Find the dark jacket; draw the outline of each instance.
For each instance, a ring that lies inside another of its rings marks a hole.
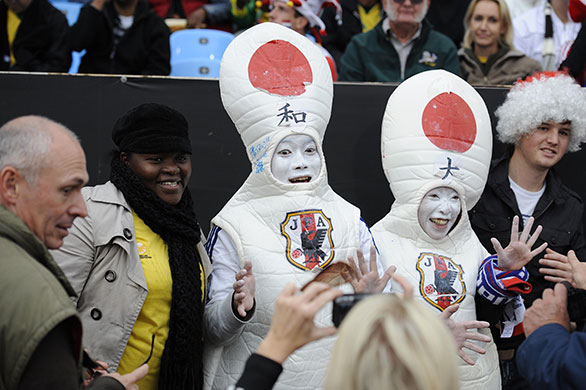
[[[78,390],[82,388],[81,345],[82,332],[80,318],[69,297],[75,294],[66,277],[55,262],[45,246],[16,215],[0,205],[0,390],[54,390]],[[120,390],[124,388],[118,381],[110,377],[99,377],[86,389],[99,390]]]
[[[344,52],[352,37],[363,32],[363,28],[359,13],[357,0],[340,0],[339,3],[342,9],[342,24],[340,25],[336,19],[336,11],[335,7],[324,7],[321,17],[326,27],[326,35],[322,37],[322,44],[334,58],[339,68],[340,66],[340,60]],[[384,14],[382,7],[381,2],[377,1],[374,6],[377,4],[381,7],[380,13],[382,18]]]
[[[473,50],[468,48],[461,48],[458,52],[461,76],[465,80],[469,83],[475,85],[511,85],[519,79],[523,79],[527,76],[531,75],[542,70],[541,64],[535,60],[525,55],[519,51],[503,45],[498,52],[490,56],[486,64],[481,64]]]
[[[519,348],[517,355],[517,363],[519,371],[527,380],[533,390],[549,390],[584,389],[584,374],[586,370],[586,333],[578,332],[568,333],[564,327],[558,324],[549,324],[539,328],[528,337]]]
[[[339,81],[401,82],[401,69],[399,56],[390,40],[382,28],[383,20],[375,28],[367,32],[354,36],[347,47],[346,51],[341,60],[341,70],[339,74]],[[416,39],[406,61],[404,79],[427,70],[438,69],[444,69],[458,75],[459,67],[456,47],[451,40],[442,34],[433,30],[429,22],[424,19],[420,36]]]
[[[251,390],[268,390],[272,389],[282,371],[282,365],[264,356],[254,353],[248,358],[243,372],[236,385],[236,389]]]
[[[181,17],[187,17],[201,7],[203,7],[206,13],[206,17],[205,21],[209,28],[214,28],[225,27],[229,28],[229,24],[231,15],[231,7],[230,0],[181,0],[181,7],[183,12],[178,12],[177,8],[173,11]],[[169,13],[173,0],[149,0],[149,3],[154,12],[163,19],[170,15]]]
[[[562,70],[566,70],[571,76],[575,78],[580,85],[584,86],[586,79],[586,21],[582,21],[582,26],[576,38],[573,43],[569,52],[565,60],[561,63],[560,68]]]
[[[431,1],[425,18],[433,25],[435,30],[445,35],[453,41],[457,48],[460,48],[465,32],[465,26],[463,22],[465,19],[466,12],[471,0],[443,0],[441,1]]]
[[[10,67],[10,55],[7,31],[7,7],[4,2],[0,2],[0,70],[51,72],[67,72],[71,65],[71,53],[67,44],[67,36],[69,28],[67,21],[63,13],[56,9],[46,0],[33,0],[27,9],[20,15],[21,21],[13,43],[13,51],[16,63]]]
[[[70,43],[72,50],[77,51],[87,50],[78,69],[80,73],[166,75],[170,74],[170,60],[169,31],[163,20],[152,12],[145,0],[139,0],[135,11],[133,24],[120,41],[118,46],[114,49],[113,30],[114,22],[118,16],[112,2],[107,3],[102,12],[88,4],[82,8],[77,23],[71,28]]]
[[[75,347],[68,351],[75,368],[81,355],[81,323],[78,315],[68,296],[74,293],[64,274],[54,261],[44,245],[15,214],[0,205],[0,388],[9,390],[17,388],[34,353],[43,340],[55,327],[64,322],[73,322],[77,324],[62,341]],[[81,367],[78,367],[80,375],[72,378],[74,386],[81,377]]]
[[[550,169],[546,179],[546,189],[536,206],[533,216],[535,220],[534,226],[543,225],[543,230],[539,238],[533,247],[538,247],[544,242],[548,242],[548,247],[559,253],[566,254],[571,249],[575,250],[579,259],[586,259],[586,245],[583,232],[583,203],[580,196],[563,185],[556,175],[554,170]],[[520,219],[520,229],[523,228],[521,214],[514,193],[510,187],[508,176],[509,158],[503,157],[493,162],[484,191],[479,201],[469,214],[471,224],[481,242],[490,252],[495,252],[490,241],[491,237],[497,238],[503,247],[509,244],[510,238],[510,232],[513,216],[518,215]],[[544,251],[531,260],[526,266],[530,274],[529,281],[533,287],[532,291],[524,297],[526,307],[530,307],[534,300],[541,297],[544,289],[553,287],[554,283],[546,281],[539,271],[539,260],[543,257]],[[513,339],[494,339],[500,349],[514,348],[522,341],[522,337]]]

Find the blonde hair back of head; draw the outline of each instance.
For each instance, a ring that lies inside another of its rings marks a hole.
[[[426,390],[459,389],[459,374],[457,366],[457,351],[451,334],[445,324],[427,308],[419,302],[384,293],[365,300],[356,305],[342,322],[327,371],[326,382],[326,390],[400,390],[409,389]]]

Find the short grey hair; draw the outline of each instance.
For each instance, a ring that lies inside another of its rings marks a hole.
[[[77,136],[63,125],[42,116],[26,116],[14,119],[4,124],[0,129],[0,171],[9,165],[15,168],[23,175],[28,184],[34,184],[38,178],[42,167],[47,161],[53,138],[51,132],[47,130],[51,126],[57,126],[78,141]]]

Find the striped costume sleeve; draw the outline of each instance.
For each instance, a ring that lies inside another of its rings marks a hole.
[[[482,263],[479,270],[477,281],[477,292],[485,299],[495,305],[505,304],[515,299],[520,294],[526,294],[531,292],[532,288],[531,284],[527,282],[529,275],[524,266],[521,270],[511,271],[504,271],[498,267],[498,259],[497,255],[493,255],[486,258]]]

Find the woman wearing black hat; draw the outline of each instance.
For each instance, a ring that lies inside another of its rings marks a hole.
[[[200,229],[194,212],[192,198],[187,186],[191,173],[191,148],[186,120],[179,112],[160,104],[143,104],[127,112],[113,125],[112,138],[118,149],[112,160],[110,182],[83,190],[89,213],[86,219],[77,219],[61,249],[53,254],[79,296],[76,302],[85,329],[83,343],[93,357],[108,364],[108,369],[123,373],[131,371],[149,359],[149,375],[138,383],[141,389],[200,389],[202,385],[202,324],[206,279],[211,267],[202,242]],[[245,311],[251,310],[254,279],[250,270],[239,273],[240,283],[236,283],[235,305],[242,304]]]

